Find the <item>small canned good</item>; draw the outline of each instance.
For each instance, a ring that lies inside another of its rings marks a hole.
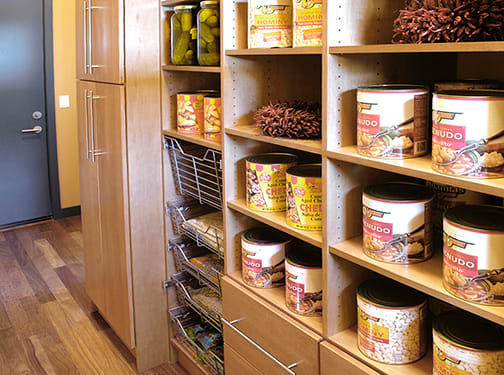
[[[364,190],[362,199],[363,203],[363,249],[365,254],[377,260],[389,263],[409,264],[424,261],[430,258],[432,254],[432,233],[431,210],[434,197],[432,191],[421,185],[410,183],[395,182],[367,186]]]
[[[177,127],[178,133],[185,134],[202,134],[204,127],[204,98],[208,95],[215,95],[217,92],[213,90],[200,90],[202,91],[177,93]]]
[[[322,262],[322,254],[321,249],[303,242],[297,241],[291,247],[287,253],[285,265],[286,275],[286,305],[292,311],[301,315],[310,316],[322,316],[322,293],[323,285]]]
[[[464,311],[457,310],[443,313],[433,321],[433,375],[440,375],[452,374],[457,375],[504,375],[504,328],[498,325]]]
[[[462,80],[442,82],[438,82],[434,84],[434,91],[453,90],[470,90],[493,89],[498,89],[502,86],[499,81],[489,80],[465,79],[467,80]]]
[[[322,46],[322,34],[323,12],[323,0],[293,0],[294,6],[294,28],[293,35],[294,33],[293,47],[304,47],[308,46],[313,47],[318,46]]]
[[[291,226],[300,229],[317,231],[322,229],[322,222],[323,218],[322,209],[322,171],[321,164],[307,164],[294,167],[287,170],[287,223]]]
[[[248,0],[248,48],[261,48],[292,47],[292,0]]]
[[[297,163],[297,156],[291,154],[281,153],[271,153],[269,154],[261,154],[249,157],[246,161],[247,185],[246,195],[247,199],[247,207],[253,210],[271,212],[285,211],[286,207],[286,171]]]
[[[204,138],[208,140],[215,141],[219,141],[221,138],[221,97],[210,97],[208,96],[204,98]]]
[[[496,90],[475,90],[471,91],[443,91],[435,92],[433,96],[432,162],[432,169],[444,174],[477,178],[496,178],[504,176],[504,126],[502,120],[504,116],[504,91]]]
[[[452,208],[445,212],[443,227],[444,231],[443,262],[443,285],[448,292],[466,301],[483,304],[504,306],[504,208],[495,206],[485,206],[467,205]]]
[[[418,157],[426,154],[428,150],[429,116],[429,89],[423,86],[407,85],[376,85],[372,86],[359,87],[357,93],[357,141],[359,154],[370,157],[400,159]]]
[[[358,347],[364,355],[374,360],[388,364],[407,364],[418,360],[425,355],[427,346],[426,336],[427,300],[426,295],[389,279],[378,279],[367,281],[361,284],[357,289],[358,331]]]
[[[279,231],[269,227],[260,227],[248,230],[242,234],[242,277],[244,282],[250,286],[260,288],[272,288],[285,285],[285,252],[292,240],[289,236]]]

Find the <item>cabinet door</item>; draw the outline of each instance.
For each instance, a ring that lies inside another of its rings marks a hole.
[[[122,86],[96,83],[92,95],[92,106],[94,118],[93,124],[97,137],[94,152],[98,166],[101,226],[103,253],[106,314],[105,318],[117,334],[129,348],[134,347],[133,324],[132,291],[129,236],[129,222],[127,201],[128,195],[127,167],[126,162],[126,140],[124,90]]]
[[[353,357],[327,342],[322,342],[320,348],[320,363],[321,375],[330,375],[334,373],[336,368],[340,374],[356,375],[379,375],[379,373],[368,367]]]
[[[100,201],[98,186],[98,171],[97,164],[93,162],[89,152],[96,138],[92,139],[90,96],[93,90],[94,84],[89,82],[78,82],[78,126],[79,148],[80,178],[81,206],[82,234],[83,233],[86,280],[86,290],[91,299],[102,313],[105,313],[105,295],[103,285],[103,259],[101,230]]]
[[[88,68],[88,31],[88,6],[89,0],[76,0],[75,4],[76,34],[76,65],[77,79],[85,80],[89,78],[87,70]]]

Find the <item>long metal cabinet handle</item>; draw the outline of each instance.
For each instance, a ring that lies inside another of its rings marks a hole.
[[[89,97],[88,90],[86,89],[84,90],[85,96],[84,106],[85,112],[85,129],[86,149],[86,157],[88,161],[89,159],[90,150],[89,147],[89,114],[88,116],[89,109],[88,100],[89,102]]]
[[[299,363],[295,363],[288,366],[285,365],[268,352],[239,330],[233,325],[243,319],[234,320],[230,322],[223,318],[222,317],[222,322],[233,330],[253,346],[264,354],[282,368],[286,372],[291,375],[297,375],[290,369],[296,367]]]
[[[92,11],[93,7],[92,4],[92,0],[89,0],[88,13],[88,37],[89,57],[89,72],[92,76],[93,72],[93,67],[92,48],[93,44],[92,35]]]
[[[94,110],[93,95],[93,91],[91,90],[90,89],[88,98],[90,99],[90,114],[91,134],[91,151],[90,149],[92,163],[95,163],[95,144],[94,137],[95,139],[94,132],[95,128],[94,123]]]
[[[84,16],[83,20],[84,36],[84,55],[85,65],[84,63],[85,70],[85,74],[87,74],[89,65],[88,64],[88,26],[87,28],[88,23],[87,22],[89,9],[88,6],[88,1],[84,0],[83,5],[84,3]]]

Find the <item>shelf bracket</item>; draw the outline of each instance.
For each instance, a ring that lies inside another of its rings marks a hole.
[[[173,280],[164,280],[162,283],[162,287],[163,289],[167,289],[173,287],[174,285],[174,284]]]

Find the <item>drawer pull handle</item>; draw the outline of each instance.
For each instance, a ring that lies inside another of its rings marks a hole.
[[[233,330],[243,338],[257,349],[263,353],[283,369],[290,375],[297,375],[291,369],[297,366],[298,362],[287,366],[285,365],[268,352],[239,330],[233,325],[246,318],[242,318],[230,321],[230,322],[223,318],[222,317],[222,322]]]

